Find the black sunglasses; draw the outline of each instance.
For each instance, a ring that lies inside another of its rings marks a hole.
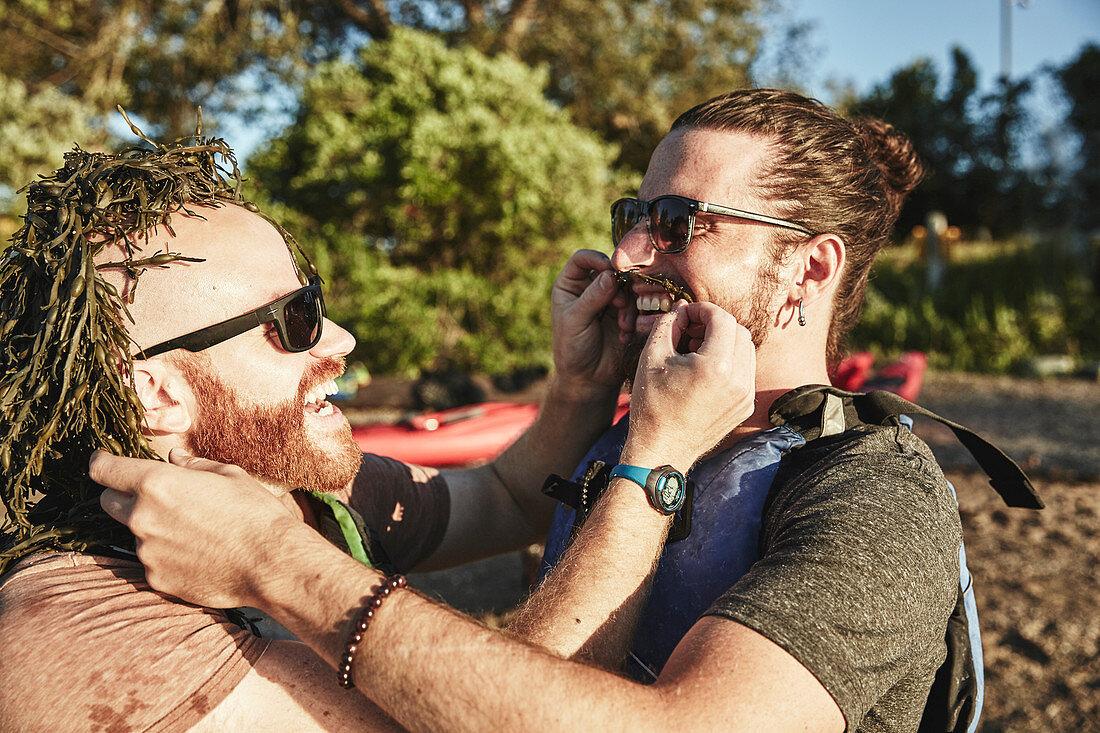
[[[326,314],[319,276],[309,278],[309,284],[278,299],[247,313],[169,340],[139,352],[142,358],[149,358],[168,351],[179,349],[198,352],[234,337],[265,323],[274,323],[283,349],[289,352],[303,352],[315,346],[321,338],[323,318]]]
[[[625,197],[614,202],[611,207],[613,245],[617,246],[630,230],[634,228],[642,218],[646,218],[648,235],[653,246],[659,253],[676,254],[685,251],[691,242],[697,212],[734,217],[791,229],[812,236],[812,231],[794,222],[674,195],[663,195],[648,201]]]

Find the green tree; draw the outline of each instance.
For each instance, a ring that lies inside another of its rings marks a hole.
[[[575,127],[567,114],[545,99],[546,75],[505,56],[490,59],[471,49],[449,49],[437,37],[397,28],[389,40],[364,47],[358,63],[334,62],[322,66],[305,86],[296,122],[248,162],[249,172],[274,200],[281,201],[316,222],[336,222],[343,230],[360,234],[395,263],[421,268],[468,268],[489,277],[504,279],[531,265],[560,262],[566,253],[604,239],[609,164],[614,151],[592,134]]]
[[[450,49],[436,36],[396,27],[388,40],[366,45],[355,63],[337,61],[324,64],[304,88],[296,122],[247,162],[251,176],[303,237],[327,252],[318,259],[333,280],[333,312],[354,328],[372,369],[411,373],[420,368],[454,366],[499,371],[504,363],[546,362],[549,336],[547,292],[554,273],[574,249],[605,244],[610,188],[630,185],[608,174],[616,150],[573,124],[568,114],[545,98],[546,71],[531,69],[505,55],[490,59],[470,48]]]
[[[336,45],[331,26],[311,22],[308,33],[302,32],[302,16],[314,3],[279,0],[165,0],[3,0],[0,4],[0,67],[11,77],[23,80],[31,94],[54,87],[104,113],[120,103],[143,116],[168,138],[193,133],[195,105],[202,105],[215,110],[246,112],[263,101],[262,95],[244,95],[239,92],[248,85],[269,85],[277,80],[293,80],[313,51],[331,51]]]
[[[388,39],[395,28],[409,27],[438,34],[454,47],[470,46],[492,56],[504,53],[549,70],[546,94],[573,113],[575,121],[620,146],[621,161],[642,172],[655,145],[677,113],[710,96],[748,83],[765,23],[776,14],[777,0],[383,0],[339,0],[332,2],[287,0],[0,0],[0,66],[8,75],[25,81],[32,92],[53,85],[106,112],[119,102],[142,115],[166,137],[191,133],[194,106],[201,105],[209,111],[245,114],[263,109],[274,97],[262,93],[285,83],[293,90],[314,64],[355,52],[365,44]]]
[[[1073,179],[1074,190],[1071,197],[1077,217],[1081,225],[1088,228],[1100,227],[1100,101],[1097,97],[1097,91],[1100,87],[1100,45],[1088,44],[1082,48],[1078,56],[1055,74],[1069,102],[1070,107],[1067,121],[1080,136],[1079,165]]]
[[[488,55],[510,54],[531,65],[545,65],[549,71],[548,96],[571,111],[575,121],[621,147],[619,163],[644,172],[650,154],[677,114],[708,97],[748,84],[766,21],[774,20],[776,0],[458,0],[342,0],[331,5],[323,17],[314,9],[313,21],[327,28],[338,27],[342,19],[348,30],[376,40],[387,38],[395,26],[405,26],[442,35],[452,47],[468,45]]]
[[[41,89],[36,93],[30,93],[22,82],[0,75],[0,162],[0,213],[14,213],[18,199],[15,192],[29,182],[39,173],[47,173],[58,167],[63,155],[77,141],[90,148],[103,142],[103,135],[93,131],[94,112],[76,100],[52,88]],[[5,240],[13,231],[2,231]]]
[[[1031,86],[1027,79],[1016,82],[1001,80],[992,94],[979,95],[977,74],[969,57],[960,47],[952,50],[952,72],[944,85],[935,64],[925,58],[898,70],[847,110],[851,114],[881,117],[905,132],[930,170],[930,176],[911,195],[899,221],[900,230],[921,222],[929,210],[943,211],[951,223],[966,227],[985,226],[1002,235],[1018,231],[1034,213],[1038,195],[1031,179],[1021,166],[1020,153],[1028,121],[1024,102]]]
[[[599,132],[604,139],[617,143],[621,150],[620,163],[643,173],[654,148],[679,113],[712,96],[751,84],[750,67],[756,58],[763,31],[757,20],[770,4],[762,0],[555,0],[538,4],[513,2],[512,7],[528,4],[536,7],[524,33],[499,34],[488,47],[510,51],[529,64],[545,64],[550,70],[549,96],[568,108],[579,124]]]

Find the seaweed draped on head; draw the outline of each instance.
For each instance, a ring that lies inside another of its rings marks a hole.
[[[25,186],[28,205],[23,224],[0,257],[0,495],[5,511],[0,527],[0,574],[29,553],[50,549],[79,551],[108,545],[132,550],[133,535],[103,512],[98,503],[102,489],[88,478],[87,465],[91,452],[100,447],[118,455],[157,459],[142,431],[143,409],[130,383],[132,371],[131,346],[124,320],[130,318],[125,299],[100,273],[103,268],[123,269],[132,280],[126,297],[132,302],[142,271],[189,259],[169,251],[147,252],[149,232],[159,225],[171,230],[172,214],[197,215],[187,207],[238,204],[260,213],[240,196],[241,177],[232,151],[222,139],[201,137],[201,117],[197,134],[166,145],[154,143],[131,124],[131,129],[150,146],[130,147],[114,155],[87,151],[78,146],[64,156],[65,166]],[[96,264],[97,255],[110,244],[124,252],[120,261]],[[265,216],[283,236],[293,254],[294,239],[277,223]]]

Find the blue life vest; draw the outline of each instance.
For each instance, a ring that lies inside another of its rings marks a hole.
[[[759,558],[758,542],[764,504],[783,453],[806,442],[800,434],[786,425],[750,436],[729,449],[696,465],[686,476],[695,485],[690,534],[681,541],[667,544],[660,560],[650,596],[638,628],[646,630],[636,636],[626,672],[640,681],[652,681],[682,637],[720,595],[730,588]],[[577,511],[565,504],[558,505],[540,568],[540,581],[566,550]],[[617,464],[626,436],[628,421],[625,417],[598,440],[572,478],[580,483],[590,462],[596,459],[610,466]]]

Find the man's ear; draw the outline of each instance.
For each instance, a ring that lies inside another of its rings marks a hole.
[[[825,299],[827,303],[839,282],[839,278],[844,267],[846,254],[844,242],[834,234],[823,234],[815,237],[798,249],[796,256],[796,270],[792,279],[788,295],[790,302],[795,303],[802,301],[807,305]]]
[[[192,401],[190,391],[183,379],[163,362],[157,359],[133,360],[134,388],[145,410],[144,417],[145,433],[157,436],[186,433],[192,428]]]

